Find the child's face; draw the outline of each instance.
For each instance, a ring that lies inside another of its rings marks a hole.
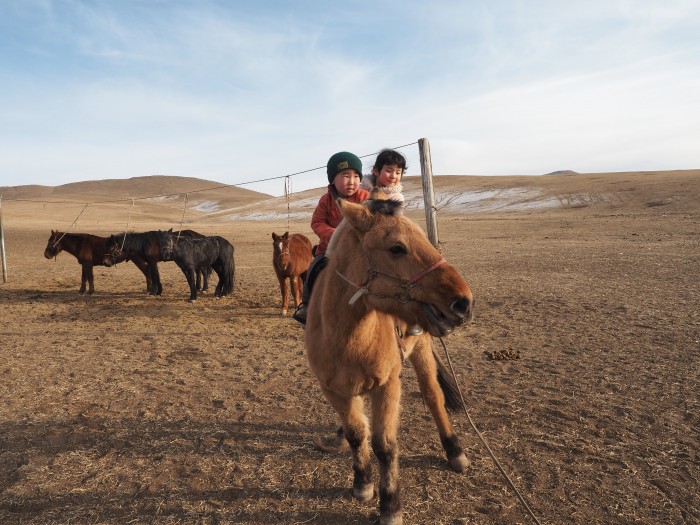
[[[376,186],[393,186],[399,183],[402,176],[403,170],[396,165],[390,165],[384,164],[378,174],[376,168],[373,169],[376,179]]]
[[[360,183],[360,175],[353,169],[348,168],[341,171],[336,174],[333,180],[333,184],[338,193],[345,196],[351,196],[358,191]]]

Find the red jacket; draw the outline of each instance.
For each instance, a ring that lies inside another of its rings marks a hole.
[[[311,227],[313,231],[317,234],[320,240],[316,253],[316,255],[324,254],[326,250],[331,237],[336,228],[341,222],[343,217],[335,201],[339,196],[334,186],[329,184],[327,193],[320,198],[317,206],[312,216]],[[369,198],[369,192],[360,188],[357,192],[346,199],[350,202],[357,203],[361,203]]]

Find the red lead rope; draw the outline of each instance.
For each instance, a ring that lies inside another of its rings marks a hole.
[[[446,263],[446,259],[443,256],[443,258],[429,266],[424,269],[414,277],[408,281],[408,284],[414,284],[436,269],[443,264]]]

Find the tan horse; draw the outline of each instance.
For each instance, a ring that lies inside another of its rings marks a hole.
[[[379,465],[379,504],[381,525],[398,525],[402,523],[402,505],[400,496],[397,437],[400,397],[400,375],[403,358],[408,358],[415,369],[423,396],[433,416],[450,465],[455,471],[463,471],[469,464],[445,410],[446,397],[441,388],[444,370],[433,351],[430,336],[444,336],[472,317],[473,299],[469,286],[433,246],[419,227],[402,215],[400,205],[385,200],[371,200],[361,205],[338,200],[344,219],[334,234],[327,252],[329,263],[316,280],[310,303],[305,334],[305,342],[310,366],[319,381],[322,392],[339,415],[342,425],[334,444],[341,446],[347,441],[352,451],[354,476],[353,496],[364,502],[374,496],[370,450],[370,432],[364,410],[364,397],[371,401],[371,445]],[[407,325],[421,325],[428,332],[422,335],[400,338]]]
[[[291,235],[287,232],[280,236],[273,231],[272,235],[273,243],[273,265],[279,282],[282,299],[281,315],[286,316],[288,309],[288,303],[290,291],[295,308],[301,303],[303,284],[306,272],[313,257],[311,242],[305,235],[296,233]]]

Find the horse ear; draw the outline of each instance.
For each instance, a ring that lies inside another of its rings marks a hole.
[[[282,237],[286,240],[289,238],[289,233],[287,230],[283,235]]]
[[[272,232],[272,238],[275,242],[276,241],[279,239],[279,236],[274,232]]]
[[[361,204],[356,204],[342,199],[338,199],[337,202],[339,208],[345,219],[358,231],[365,232],[369,230],[373,223],[373,219],[372,212],[366,207]]]
[[[388,198],[387,194],[382,191],[377,187],[374,187],[371,191],[369,199],[372,200],[388,200]]]
[[[172,233],[173,232],[173,228],[171,227],[168,231],[168,233]]]

